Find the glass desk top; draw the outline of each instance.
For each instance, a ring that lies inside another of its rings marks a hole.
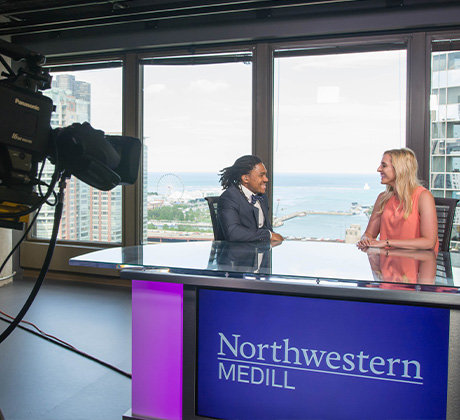
[[[362,282],[381,288],[413,289],[415,285],[433,286],[432,290],[454,293],[458,293],[460,285],[460,254],[441,253],[437,255],[430,251],[415,251],[396,249],[370,249],[365,253],[352,244],[326,242],[286,241],[276,246],[263,242],[241,243],[232,243],[224,241],[198,241],[196,242],[164,243],[130,247],[113,248],[97,251],[70,259],[70,264],[74,265],[121,269],[132,268],[143,268],[149,270],[164,270],[170,273],[205,276],[268,279],[274,281],[294,283],[329,280],[335,285],[339,283],[349,286]]]

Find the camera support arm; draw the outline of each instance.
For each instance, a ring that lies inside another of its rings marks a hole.
[[[0,60],[7,70],[10,73],[5,75],[9,78],[16,78],[20,81],[17,84],[21,85],[19,76],[22,74],[26,74],[34,83],[33,91],[47,89],[51,87],[51,77],[47,69],[43,69],[42,67],[45,63],[46,59],[42,54],[39,54],[20,46],[14,45],[4,40],[0,39]],[[16,61],[25,60],[25,67],[21,67],[16,75],[6,62],[1,55],[9,57]]]
[[[33,69],[37,67],[41,67],[45,62],[45,56],[39,54],[20,46],[12,44],[4,40],[0,39],[0,54],[5,55],[11,58],[16,61],[21,61],[19,60],[25,59],[28,65],[29,69]]]

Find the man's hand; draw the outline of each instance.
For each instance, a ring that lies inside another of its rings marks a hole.
[[[284,241],[284,238],[279,234],[272,232],[272,235],[270,240],[272,241],[270,242],[280,242]]]

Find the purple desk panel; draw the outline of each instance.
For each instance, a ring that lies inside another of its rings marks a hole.
[[[183,338],[183,284],[177,284],[132,280],[132,338],[133,342],[132,363],[132,418],[154,418],[172,420],[182,420],[182,360]]]

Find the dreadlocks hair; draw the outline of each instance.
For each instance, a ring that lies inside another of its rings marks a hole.
[[[256,155],[246,155],[237,159],[233,165],[225,168],[221,170],[220,175],[220,182],[223,189],[227,189],[231,184],[233,184],[238,187],[240,184],[242,175],[248,174],[257,165],[263,161]]]

